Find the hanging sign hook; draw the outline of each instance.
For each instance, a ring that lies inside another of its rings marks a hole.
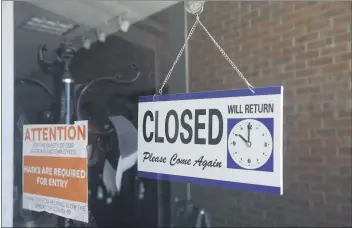
[[[174,68],[184,51],[189,40],[198,24],[199,24],[209,37],[224,57],[232,67],[239,75],[241,79],[245,82],[249,90],[253,93],[255,93],[254,88],[248,81],[235,64],[217,42],[207,29],[203,24],[200,19],[199,15],[202,13],[205,2],[206,1],[186,1],[185,4],[185,10],[190,13],[196,16],[196,19],[185,41],[185,42],[179,52],[171,68],[165,78],[159,90],[159,94],[155,93],[153,97],[154,102],[157,95],[162,95],[163,89],[166,84],[170,78]]]
[[[205,4],[205,1],[186,1],[185,4],[185,10],[189,13],[196,15],[200,15],[202,13],[204,4]]]

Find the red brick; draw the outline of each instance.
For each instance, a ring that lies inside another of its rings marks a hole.
[[[348,12],[350,13],[340,15],[340,16],[335,17],[331,20],[333,20],[333,24],[336,26],[339,26],[341,24],[347,23],[346,24],[351,21],[351,12]]]
[[[291,169],[293,170],[295,174],[302,174],[300,173],[309,174],[320,174],[324,175],[328,173],[331,174],[331,169],[330,167],[323,164],[310,165],[308,164],[299,164],[294,166],[292,165]],[[339,174],[339,171],[336,172]]]
[[[299,94],[312,94],[319,93],[321,91],[319,86],[307,86],[305,87],[297,88],[296,92]]]
[[[291,182],[289,186],[289,188],[292,190],[299,191],[303,192],[301,191],[309,191],[310,187],[310,184],[309,183],[297,182]]]
[[[294,9],[295,11],[299,10],[303,8],[309,7],[313,4],[316,4],[316,2],[310,2],[300,1],[296,2],[295,0]]]
[[[328,127],[345,128],[350,128],[351,126],[351,120],[347,119],[337,119],[339,120],[333,119],[325,119],[324,122],[324,127]]]
[[[300,28],[295,28],[291,30],[283,32],[282,35],[283,39],[291,39],[296,37],[299,36],[306,34],[305,29],[302,27],[298,27]]]
[[[266,46],[257,48],[251,50],[252,53],[256,55],[263,55],[269,52],[270,52],[270,46]]]
[[[298,77],[308,77],[312,76],[318,72],[319,71],[315,68],[310,68],[306,69],[300,70],[302,69],[300,69],[296,71],[295,76]]]
[[[262,45],[266,45],[272,43],[277,42],[281,40],[281,37],[278,35],[272,35],[261,39],[261,43]]]
[[[322,193],[318,192],[313,192],[307,191],[309,192],[300,193],[296,193],[296,192],[292,194],[293,196],[297,197],[297,198],[302,200],[317,201],[323,201],[324,197]]]
[[[321,105],[319,104],[315,104],[309,103],[311,104],[300,104],[295,107],[297,107],[297,111],[300,112],[313,112],[320,111],[321,109]],[[308,86],[307,88],[309,88]]]
[[[328,28],[330,24],[329,21],[330,20],[315,20],[314,22],[308,25],[307,26],[307,31],[312,32],[317,31],[321,32],[320,31]]]
[[[286,70],[284,71],[290,71],[304,69],[306,67],[306,63],[302,61],[298,61],[300,62],[287,63],[289,64],[285,65],[284,69]]]
[[[332,147],[325,147],[322,146],[318,147],[313,147],[311,150],[311,155],[314,156],[335,156],[337,155],[336,148]]]
[[[284,50],[284,48],[288,47],[292,47],[293,45],[293,40],[291,39],[286,39],[288,40],[284,40],[277,42],[276,42],[270,45],[272,51],[281,51],[283,55],[285,55]]]
[[[307,17],[307,11],[305,10],[301,10],[290,14],[286,14],[286,15],[282,17],[283,21],[283,22],[295,20],[300,19],[306,17]]]
[[[301,130],[299,131],[295,131],[291,134],[295,137],[304,138],[308,138],[309,136],[309,131],[307,130]],[[304,153],[306,153],[305,151]]]
[[[252,40],[247,42],[246,42],[241,45],[243,51],[244,50],[249,49],[253,49],[259,46],[259,40]]]
[[[335,62],[341,62],[346,61],[344,62],[348,65],[351,60],[352,58],[351,53],[340,53],[342,54],[335,55]],[[348,60],[349,62],[347,62]]]
[[[335,212],[339,210],[339,204],[337,203],[329,203],[322,201],[311,201],[312,203],[311,205],[313,210],[316,212],[318,212],[317,211],[326,213],[327,212]],[[324,228],[326,225],[327,224],[324,224]]]
[[[348,167],[340,167],[339,170],[339,175],[342,176],[352,176],[352,166]]]
[[[284,85],[285,89],[284,100],[285,104],[284,117],[284,152],[285,192],[283,197],[275,197],[251,198],[252,194],[232,192],[242,199],[232,204],[228,198],[232,194],[223,194],[231,191],[216,191],[221,196],[216,205],[222,205],[220,209],[206,200],[215,191],[205,188],[196,188],[200,196],[199,200],[206,203],[211,211],[220,211],[214,217],[223,224],[234,225],[233,217],[221,211],[245,207],[241,212],[239,225],[248,224],[255,226],[262,224],[258,207],[267,214],[273,224],[289,224],[293,226],[328,226],[333,227],[350,225],[345,216],[350,214],[341,212],[339,205],[346,205],[342,199],[348,200],[351,188],[351,156],[350,154],[352,129],[350,111],[352,105],[351,82],[351,26],[351,2],[299,2],[274,2],[259,4],[252,2],[221,3],[219,8],[217,2],[210,2],[200,17],[207,17],[206,25],[209,31],[218,31],[214,35],[229,54],[241,70],[245,67],[244,71],[255,87],[274,85]],[[223,59],[204,33],[197,28],[196,37],[190,43],[190,84],[196,81],[198,91],[232,88],[239,88],[242,82],[238,77],[234,77]],[[201,60],[203,58],[209,59],[209,64]],[[329,213],[329,222],[324,218]],[[227,24],[226,29],[220,27]],[[254,17],[259,11],[260,16]],[[278,211],[285,213],[274,213]],[[244,21],[245,16],[248,20]]]
[[[295,38],[295,43],[299,45],[300,44],[310,42],[317,40],[319,36],[318,33],[319,32],[313,32],[315,33],[311,33],[298,37]]]
[[[314,128],[312,127],[316,127],[317,128],[322,126],[322,121],[320,120],[314,119],[310,119],[312,120],[300,120],[296,122],[297,127],[299,128],[306,127],[308,126]]]
[[[348,136],[346,137],[351,137],[352,133],[352,129],[350,128],[347,128],[343,129],[338,129],[338,136],[341,137]]]
[[[331,64],[326,66],[322,68],[322,71],[325,73],[342,72],[340,71],[348,70],[349,66],[350,65],[346,62],[341,62],[343,63]]]
[[[351,193],[352,182],[351,181],[351,177],[350,175],[342,176],[338,174],[328,174],[330,175],[326,175],[326,183],[330,185],[334,185],[339,187],[340,189],[339,193],[340,192],[346,192],[342,189],[347,189],[351,190],[348,192]],[[349,169],[351,166],[350,164],[349,166],[345,166],[345,168]],[[338,197],[341,195],[342,196],[346,195],[344,194],[339,194]],[[338,194],[338,192],[335,193]],[[350,196],[352,195],[350,194],[349,194]],[[341,171],[341,168],[340,169]]]
[[[337,99],[341,101],[345,101],[346,102],[346,107],[351,107],[350,103],[351,104],[351,101],[348,100],[349,97],[351,97],[351,91],[350,90],[345,90],[345,91],[336,91]],[[348,101],[347,103],[346,101]],[[347,97],[347,100],[346,100]]]
[[[294,28],[293,25],[294,24],[288,23],[284,23],[286,24],[282,24],[274,28],[273,27],[273,31],[278,33],[288,31]]]
[[[332,111],[328,112],[330,111],[326,111],[322,112],[312,112],[311,114],[311,118],[325,118],[323,119],[329,118],[333,118],[334,115]],[[324,126],[327,127],[331,127],[329,126]]]
[[[274,27],[280,24],[281,23],[277,20],[266,20],[262,22],[261,25],[262,26],[267,28],[268,27]]]
[[[303,164],[321,164],[323,161],[322,157],[314,157],[306,156],[302,156],[298,158],[298,161]],[[309,179],[306,175],[307,179],[305,180]],[[303,180],[302,177],[301,180]]]
[[[296,56],[296,60],[308,60],[313,58],[317,58],[319,55],[319,54],[318,50],[314,50],[316,51],[309,51],[305,53],[300,54]]]
[[[332,38],[328,38],[330,37],[323,39],[322,39],[308,43],[307,46],[307,50],[313,50],[326,47],[332,44],[333,42]]]
[[[334,194],[327,194],[326,198],[327,202],[340,203],[347,204],[351,202],[351,196],[346,196]]]
[[[350,118],[351,120],[352,116],[352,110],[338,110],[338,118]]]
[[[274,51],[267,53],[265,56],[270,59],[273,59],[281,56],[281,52],[279,51]]]
[[[321,83],[322,85],[322,79],[321,74],[317,74],[307,78],[309,84],[311,85],[322,86]],[[326,91],[321,90],[324,92]]]
[[[283,48],[283,55],[290,55],[304,52],[305,50],[305,46],[303,45],[298,45],[300,46],[295,46]]]
[[[286,14],[293,12],[293,8],[289,7],[279,7],[281,8],[277,8],[273,10],[272,14],[276,16],[281,17],[284,15],[288,15]],[[279,4],[281,3],[276,3]]]
[[[293,57],[291,56],[284,56],[274,59],[272,59],[271,62],[272,64],[277,65],[286,64],[292,62]]]
[[[267,77],[280,73],[282,73],[282,71],[281,67],[273,67],[275,68],[270,68],[262,70],[262,77]]]
[[[313,137],[335,137],[337,133],[336,130],[337,129],[332,128],[330,129],[318,129],[313,131]]]
[[[255,30],[252,28],[248,28],[250,29],[245,32],[243,30],[242,35],[243,33],[242,37],[248,37],[258,39],[262,37],[264,37],[268,35],[269,35],[269,31],[267,30]]]
[[[345,13],[346,13],[346,9],[342,7],[333,7],[329,9],[325,12],[324,12],[322,16],[326,18],[334,17],[339,16]]]
[[[313,184],[311,187],[312,191],[317,192],[325,192],[334,193],[338,191],[338,187],[336,185],[320,184]]]
[[[333,45],[330,45],[319,50],[321,51],[321,55],[325,55],[337,53],[343,52],[347,52],[348,54],[349,48],[350,45],[347,43],[342,43],[338,44],[334,43]]]
[[[311,60],[308,62],[308,66],[312,67],[321,66],[329,64],[332,64],[333,60],[332,61],[332,57],[322,57],[318,59]]]
[[[305,27],[310,24],[314,23],[316,20],[316,18],[311,16],[306,16],[308,17],[301,18],[295,21],[294,20],[295,27]],[[309,32],[308,29],[307,31]]]
[[[298,141],[298,145],[303,146],[313,146],[311,147],[317,146],[321,146],[323,143],[324,142],[320,139],[304,139],[300,140],[296,140]]]
[[[331,146],[340,147],[345,145],[345,139],[341,138],[326,138],[325,137],[324,142],[326,146]]]
[[[331,82],[327,84],[323,85],[322,86],[323,91],[328,92],[330,91],[347,90],[349,89],[349,87],[348,83],[341,81],[343,82]]]
[[[334,94],[335,93],[321,93],[317,94],[311,94],[310,99],[312,102],[316,102],[317,103],[333,101],[335,97]],[[326,112],[325,108],[323,111],[325,110]],[[323,89],[322,91],[324,91]]]
[[[328,37],[335,36],[339,34],[349,33],[348,32],[349,28],[348,24],[338,24],[340,25],[336,25],[329,29],[327,29],[320,31],[320,37]]]
[[[342,156],[351,156],[352,154],[352,148],[350,147],[341,147],[343,148],[339,148],[338,154]],[[352,160],[351,163],[352,165]]]
[[[331,221],[344,222],[345,222],[348,227],[352,222],[352,218],[350,214],[343,214],[336,212],[328,212],[326,215],[327,220]]]
[[[334,36],[334,43],[350,42],[351,42],[351,33],[344,33],[346,34],[342,34]]]
[[[330,165],[351,165],[351,163],[352,163],[350,158],[342,157],[329,157],[327,158],[326,159],[326,163]]]

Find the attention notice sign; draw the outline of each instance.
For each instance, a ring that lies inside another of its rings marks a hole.
[[[138,172],[140,177],[201,184],[219,186],[278,195],[283,194],[282,152],[283,99],[283,87],[270,87],[266,88],[256,88],[254,93],[247,89],[155,96],[139,97],[138,132]]]
[[[88,121],[79,121],[72,125],[24,125],[23,137],[23,208],[39,212],[45,211],[51,213],[64,217],[84,222],[88,222],[88,190],[87,167],[87,153],[86,149],[88,142]]]

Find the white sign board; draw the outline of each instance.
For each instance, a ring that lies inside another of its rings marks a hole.
[[[266,88],[256,88],[254,94],[248,89],[180,94],[156,96],[153,101],[153,96],[139,97],[138,125],[138,172],[140,177],[208,185],[260,192],[277,195],[283,195],[283,156],[282,152],[283,130],[283,87],[270,87]]]
[[[88,222],[88,203],[87,152],[86,148],[88,143],[88,121],[78,121],[73,125],[24,125],[23,138],[23,208],[34,211],[41,212],[43,211],[79,221]]]

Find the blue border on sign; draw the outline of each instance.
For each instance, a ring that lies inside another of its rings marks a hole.
[[[243,190],[247,191],[267,193],[267,194],[276,195],[281,195],[281,189],[280,187],[276,187],[260,185],[249,184],[217,180],[198,178],[182,176],[172,175],[166,174],[162,174],[147,172],[138,171],[138,177],[152,179],[168,181],[181,182],[204,185],[220,187],[235,189]]]
[[[277,86],[273,87],[254,88],[254,93],[247,88],[243,89],[225,90],[202,92],[171,94],[151,96],[139,96],[139,103],[148,102],[175,101],[180,100],[186,100],[209,99],[215,98],[238,97],[254,96],[267,95],[282,94],[283,90],[283,86]],[[170,181],[188,183],[212,186],[220,187],[243,190],[245,191],[260,192],[273,195],[281,195],[281,187],[277,187],[260,185],[241,183],[218,180],[191,177],[175,175],[163,174],[139,171],[138,172],[138,176],[142,178]]]
[[[152,102],[165,101],[184,100],[207,99],[215,98],[236,97],[252,96],[265,95],[282,94],[282,86],[277,86],[275,87],[271,87],[257,88],[253,89],[255,93],[248,89],[249,88],[244,89],[226,90],[213,91],[203,92],[185,93],[175,94],[160,95],[152,96],[139,96],[139,102]]]

